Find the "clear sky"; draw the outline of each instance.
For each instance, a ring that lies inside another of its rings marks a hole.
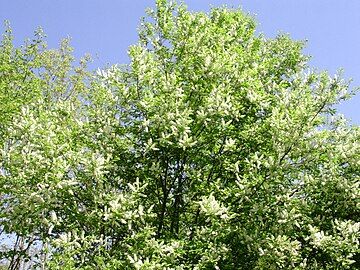
[[[101,67],[110,64],[128,62],[127,55],[127,47],[136,42],[137,36],[136,30],[140,17],[144,15],[145,8],[154,5],[154,0],[8,0],[0,0],[0,21],[9,20],[13,29],[17,44],[21,43],[26,37],[31,37],[35,29],[41,25],[48,37],[47,41],[50,47],[56,47],[62,38],[70,36],[77,58],[88,52],[97,59],[92,67]],[[270,38],[281,32],[289,33],[294,39],[309,40],[305,53],[312,55],[311,65],[321,70],[327,70],[333,74],[339,68],[344,68],[346,78],[353,78],[352,87],[360,86],[360,0],[348,0],[344,1],[334,0],[213,0],[206,1],[197,0],[183,0],[191,10],[202,11],[208,11],[211,5],[216,6],[225,4],[232,7],[242,7],[244,11],[255,15],[259,24],[258,30]],[[356,124],[360,125],[360,92],[353,100],[340,106],[339,111]]]

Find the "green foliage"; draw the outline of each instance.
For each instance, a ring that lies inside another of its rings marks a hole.
[[[301,53],[305,43],[294,41],[284,34],[270,40],[255,33],[255,20],[240,10],[213,8],[210,13],[190,12],[185,6],[162,0],[157,0],[156,9],[147,11],[148,17],[140,23],[138,44],[129,48],[130,65],[113,66],[95,73],[86,72],[86,60],[82,60],[79,67],[74,66],[70,48],[66,39],[57,50],[47,50],[41,31],[36,32],[36,38],[17,50],[12,44],[11,30],[7,27],[0,49],[0,109],[1,141],[0,166],[1,226],[5,233],[17,237],[15,248],[4,248],[0,256],[10,264],[10,268],[73,269],[352,269],[359,267],[360,203],[359,181],[360,131],[357,126],[350,126],[342,116],[336,113],[335,105],[354,94],[348,92],[348,84],[339,74],[333,77],[312,70],[307,66],[308,57]]]

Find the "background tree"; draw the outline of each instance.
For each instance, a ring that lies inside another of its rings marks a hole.
[[[139,29],[139,43],[129,48],[130,64],[100,70],[95,74],[86,73],[84,64],[78,69],[72,67],[71,51],[66,42],[57,50],[42,50],[36,53],[37,66],[26,68],[31,75],[31,89],[37,93],[32,100],[20,99],[8,120],[4,121],[5,130],[1,155],[1,224],[5,232],[24,238],[25,243],[40,248],[38,259],[30,258],[44,268],[61,269],[348,269],[359,267],[359,128],[348,124],[333,106],[352,95],[348,91],[348,84],[339,74],[333,77],[310,69],[307,64],[308,57],[302,54],[304,43],[293,41],[284,34],[270,40],[254,32],[256,25],[252,17],[237,9],[213,8],[209,13],[189,12],[185,6],[163,0],[157,0],[156,10],[149,10]],[[8,34],[1,49],[1,57],[15,57],[15,53]],[[2,255],[13,262],[11,255],[26,257],[24,250],[15,250]],[[2,89],[12,92],[19,90],[6,80]],[[14,72],[22,76],[22,69]]]

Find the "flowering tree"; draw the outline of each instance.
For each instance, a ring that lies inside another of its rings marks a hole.
[[[3,233],[15,239],[15,247],[2,249],[2,256],[12,269],[38,267],[44,269],[349,269],[359,267],[359,179],[360,129],[350,125],[336,111],[334,105],[352,96],[340,74],[334,77],[311,70],[307,65],[308,57],[302,54],[303,42],[297,42],[284,35],[269,39],[255,33],[256,25],[252,17],[239,10],[214,8],[208,13],[189,12],[185,6],[162,0],[157,0],[156,10],[148,10],[148,19],[142,21],[139,30],[139,43],[129,48],[130,65],[114,66],[96,73],[87,72],[85,59],[75,68],[68,43],[64,41],[59,50],[47,50],[39,31],[39,38],[20,49],[13,48],[10,33],[5,33],[0,49],[1,143],[0,167],[1,209],[0,223]]]

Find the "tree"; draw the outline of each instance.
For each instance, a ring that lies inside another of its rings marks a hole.
[[[253,18],[240,10],[214,7],[209,13],[189,12],[184,5],[158,0],[155,10],[148,10],[148,19],[142,20],[139,31],[139,43],[129,48],[130,65],[113,66],[95,73],[86,72],[86,65],[79,69],[73,68],[69,48],[66,42],[58,51],[44,49],[35,53],[38,65],[33,68],[25,58],[24,69],[14,70],[15,78],[30,73],[28,89],[39,94],[32,99],[20,99],[5,124],[1,157],[1,225],[6,233],[20,237],[25,245],[39,249],[31,263],[50,269],[349,269],[359,267],[359,154],[359,128],[348,124],[344,117],[336,112],[335,105],[351,96],[349,85],[339,74],[333,77],[310,69],[307,63],[309,57],[301,53],[305,43],[294,41],[284,34],[270,40],[255,32],[256,25]],[[21,60],[26,52],[13,49],[6,34],[0,53],[0,57],[14,59],[18,52]],[[24,260],[28,254],[25,249],[18,248],[1,254],[11,262]],[[2,81],[2,88],[10,91],[9,95],[20,90],[9,81]],[[14,61],[9,61],[9,69],[15,69]],[[3,108],[11,107],[7,100]]]

